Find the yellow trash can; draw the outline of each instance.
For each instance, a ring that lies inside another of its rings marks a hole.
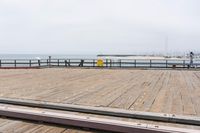
[[[104,63],[102,59],[98,59],[97,62],[97,66],[99,67],[103,67]]]

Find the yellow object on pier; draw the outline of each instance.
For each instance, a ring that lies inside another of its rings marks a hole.
[[[97,62],[97,66],[99,67],[103,67],[104,63],[102,59],[98,59]]]

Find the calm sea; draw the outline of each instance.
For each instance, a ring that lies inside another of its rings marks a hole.
[[[45,54],[0,54],[0,59],[47,59],[50,55],[51,57],[52,58],[61,58],[65,59],[69,58],[71,59],[75,58],[82,59],[94,59],[98,57],[95,55],[63,55],[55,54],[49,55]]]

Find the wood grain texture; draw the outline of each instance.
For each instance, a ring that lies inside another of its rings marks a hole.
[[[104,107],[119,108],[138,111],[142,111],[174,114],[183,115],[200,116],[200,71],[163,70],[133,70],[118,69],[114,70],[104,69],[61,69],[52,68],[50,69],[26,69],[22,70],[4,69],[0,69],[0,97],[16,98],[23,99],[28,99],[53,102],[83,105],[94,106],[98,107],[100,106]],[[59,127],[55,125],[48,125],[41,123],[33,123],[10,119],[0,118],[0,132],[7,133],[14,133],[12,132],[21,133],[48,133],[72,133],[88,133],[91,131],[85,131],[78,129],[74,129],[70,127]],[[165,124],[170,126],[173,124]],[[148,123],[154,123],[153,121]],[[176,127],[176,124],[172,125]]]
[[[198,71],[165,70],[133,70],[116,69],[112,70],[106,69],[61,69],[52,68],[48,69],[39,69],[11,70],[13,69],[5,70],[0,70],[0,97],[29,99],[45,101],[64,103],[83,105],[108,107],[128,109],[138,111],[144,111],[164,113],[169,113],[183,115],[187,115],[200,116],[200,72]]]

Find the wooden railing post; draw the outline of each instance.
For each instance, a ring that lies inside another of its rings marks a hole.
[[[95,60],[93,60],[93,67],[95,67]]]
[[[47,62],[46,61],[48,68],[50,65],[49,64],[49,60],[48,59],[46,60]]]
[[[166,60],[166,68],[168,68],[168,60]]]
[[[108,59],[106,59],[106,67],[108,67]]]
[[[112,60],[110,58],[110,67],[112,67]]]
[[[57,60],[58,66],[60,66],[60,64],[59,59]]]
[[[40,67],[41,66],[40,61],[39,59],[38,61],[38,66]]]
[[[16,63],[16,60],[14,60],[14,65],[15,69],[17,65]]]
[[[183,68],[185,68],[185,60],[183,60]]]
[[[49,63],[48,65],[50,68],[51,64],[51,56],[49,56],[48,63]]]
[[[31,67],[32,63],[31,65],[31,60],[29,60],[29,67]]]
[[[135,68],[137,67],[136,64],[136,59],[134,60]]]
[[[82,58],[79,65],[77,66],[82,67],[83,67],[84,61]]]
[[[64,64],[65,62],[65,67],[67,67],[67,61],[65,59]]]
[[[119,63],[120,69],[121,67],[121,60],[120,58]]]
[[[150,60],[150,69],[152,66],[152,60]]]
[[[83,68],[84,66],[84,62],[85,62],[82,58],[81,63]]]
[[[69,66],[71,66],[70,62],[71,64],[71,62],[70,58],[68,62]]]

